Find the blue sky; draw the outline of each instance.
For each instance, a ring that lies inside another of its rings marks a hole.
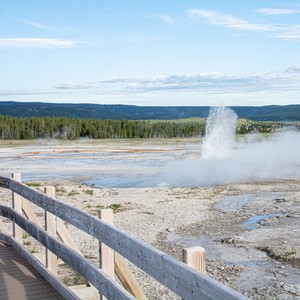
[[[138,1],[56,0],[8,0],[0,2],[0,101],[30,101],[76,103],[154,105],[174,106],[179,105],[248,105],[291,104],[300,103],[300,1],[222,0],[201,1],[183,0]]]

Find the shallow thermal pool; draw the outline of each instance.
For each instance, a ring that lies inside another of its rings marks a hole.
[[[239,137],[227,157],[215,159],[202,159],[201,154],[201,138],[178,139],[116,140],[90,140],[86,139],[77,141],[42,140],[28,141],[0,141],[0,176],[8,176],[14,172],[21,172],[24,181],[34,180],[69,179],[96,185],[98,187],[131,187],[176,186],[204,186],[260,180],[289,179],[300,179],[300,133],[290,133],[265,137],[257,136]]]

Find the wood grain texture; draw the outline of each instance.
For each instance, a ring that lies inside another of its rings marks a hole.
[[[51,212],[66,221],[98,239],[103,242],[157,280],[180,296],[187,299],[248,299],[248,298],[219,282],[205,275],[200,273],[183,263],[153,247],[131,236],[127,233],[106,223],[91,215],[67,204],[51,198],[12,179],[0,177],[0,185],[10,189],[39,206]]]
[[[104,243],[100,241],[99,242],[99,265],[106,274],[111,277],[114,278],[114,250],[113,250]],[[107,223],[112,225],[113,223],[113,210],[111,209],[102,209],[98,211],[98,217],[103,221]]]
[[[57,236],[57,217],[53,214],[47,211],[45,211],[45,229],[55,240]],[[46,265],[49,270],[56,276],[57,276],[58,272],[58,260],[57,256],[46,248],[46,253],[45,251],[46,259]],[[48,187],[44,187],[44,193],[50,197],[55,197],[55,187],[51,186],[46,186]]]
[[[21,214],[22,212],[22,203],[23,201],[22,197],[18,194],[14,192],[12,192],[12,206],[17,212]],[[14,222],[13,223],[13,235],[19,243],[23,243],[23,232],[21,228]],[[12,173],[11,176],[14,180],[21,182],[21,173]]]
[[[9,295],[11,295],[12,299],[24,299],[24,292],[31,295],[28,299],[45,299],[60,299],[59,294],[65,299],[79,300],[76,294],[69,289],[65,284],[51,274],[43,264],[19,243],[12,237],[0,233],[0,241],[2,241],[6,244],[12,246],[44,279],[56,290],[58,294],[53,293],[45,285],[43,281],[37,280],[37,276],[31,273],[28,267],[22,272],[18,269],[14,270],[14,265],[24,264],[10,250],[6,256],[5,253],[1,253],[1,259],[5,259],[8,263],[0,268],[0,272],[4,272],[5,267],[9,268],[5,271],[10,275],[10,281],[12,278],[19,279],[14,284],[14,288],[16,288],[23,289],[23,294],[22,291],[13,291],[13,289],[9,289]],[[7,283],[0,287],[1,290],[0,299],[2,294],[3,297],[4,291],[8,288]],[[19,260],[11,267],[12,260]],[[23,288],[21,285],[25,285]],[[10,256],[13,255],[13,258]]]
[[[43,227],[42,223],[40,221],[29,204],[27,200],[23,199],[22,205],[22,209],[25,216],[36,224],[37,226],[42,227]]]
[[[103,272],[109,276],[114,279],[114,250],[109,247],[105,244],[100,241],[99,242],[99,266],[103,271]],[[101,220],[106,222],[109,224],[113,224],[113,210],[111,209],[102,209],[98,211],[98,216]],[[101,293],[100,298],[100,300],[106,300],[106,299]]]
[[[115,272],[121,282],[127,291],[128,290],[136,299],[141,300],[147,300],[147,298],[129,269],[126,263],[123,258],[117,253],[115,253]]]
[[[0,232],[8,234],[6,233],[8,233],[8,229],[6,225],[3,223],[2,219],[0,219]]]
[[[205,273],[206,273],[205,251],[205,250],[203,247],[195,246],[194,247],[184,248],[182,252],[183,254],[183,262],[187,264],[187,265],[200,272]]]
[[[73,239],[66,227],[63,221],[59,218],[57,218],[57,233],[60,239],[68,246],[78,253],[82,255],[81,251],[80,250]]]
[[[134,297],[122,287],[118,283],[108,276],[99,268],[66,245],[50,236],[46,231],[39,227],[29,220],[15,212],[12,208],[0,205],[0,215],[15,221],[16,223],[44,246],[50,250],[95,286],[106,298],[119,300],[126,299],[134,299]]]

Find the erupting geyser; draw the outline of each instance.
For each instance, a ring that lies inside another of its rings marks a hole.
[[[232,150],[235,144],[235,135],[237,120],[237,116],[234,111],[227,107],[221,107],[212,107],[210,110],[206,125],[206,134],[203,140],[202,147],[202,159],[223,159],[229,157]]]

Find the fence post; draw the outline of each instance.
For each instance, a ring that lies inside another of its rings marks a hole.
[[[12,207],[17,213],[22,214],[22,203],[23,199],[21,196],[14,192],[12,192]],[[23,231],[14,221],[13,223],[13,236],[19,243],[23,244]],[[21,182],[21,173],[12,173],[11,176],[11,178],[17,181]]]
[[[124,260],[122,256],[115,252],[115,272],[121,282],[127,291],[128,291],[138,300],[147,300],[146,296],[142,290],[139,286],[136,280],[133,276]]]
[[[0,232],[7,234],[8,234],[8,232],[7,228],[3,222],[1,218],[0,220]]]
[[[57,226],[57,217],[47,211],[45,211],[45,229],[52,237],[56,238]],[[58,261],[57,256],[50,251],[46,248],[46,265],[49,270],[56,276],[57,276],[57,269]],[[44,193],[50,197],[55,198],[55,187],[49,186],[45,187],[44,188]]]
[[[102,269],[106,274],[114,279],[114,251],[106,245],[100,241],[99,242],[99,264]],[[102,209],[98,211],[98,217],[102,220],[112,225],[113,223],[113,210],[111,209]],[[100,299],[102,300],[106,299],[104,296],[100,295]]]
[[[195,269],[200,272],[204,273],[205,275],[206,271],[205,254],[205,249],[201,247],[197,246],[193,247],[185,248],[183,250],[183,262],[187,264],[189,266]]]

